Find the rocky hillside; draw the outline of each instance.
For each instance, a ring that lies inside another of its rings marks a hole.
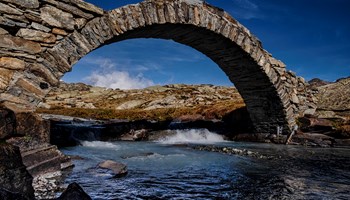
[[[340,112],[344,112],[348,111],[350,114],[350,78],[343,78],[345,79],[340,79],[334,83],[329,84],[318,87],[318,92],[317,96],[318,100],[318,109],[320,110],[324,110]]]
[[[163,117],[168,117],[175,118],[186,115],[199,115],[205,118],[220,118],[234,110],[243,107],[244,103],[240,95],[234,87],[228,87],[208,85],[192,85],[176,84],[161,86],[154,86],[143,89],[128,90],[110,89],[99,87],[95,87],[80,83],[69,84],[62,82],[59,87],[51,91],[40,106],[39,112],[70,115],[82,117],[86,116],[97,118],[125,118],[129,119],[150,118],[158,118],[151,115],[164,115]]]

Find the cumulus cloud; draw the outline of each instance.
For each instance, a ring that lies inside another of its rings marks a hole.
[[[150,68],[154,67],[152,64],[149,68],[148,66],[135,65],[130,62],[117,63],[112,60],[108,58],[95,57],[93,58],[87,59],[83,61],[90,65],[96,65],[96,69],[88,76],[84,78],[84,81],[91,85],[116,89],[116,88],[123,89],[139,89],[155,85],[153,81],[145,77],[141,72],[146,71]]]
[[[136,75],[138,76],[132,77],[128,72],[124,71],[100,72],[94,71],[90,76],[89,76],[85,78],[89,83],[95,86],[105,87],[110,88],[117,89],[115,88],[124,89],[139,89],[154,85],[153,81],[146,78],[141,74]]]

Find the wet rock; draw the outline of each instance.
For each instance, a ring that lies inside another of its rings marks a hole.
[[[125,141],[139,141],[145,139],[147,136],[148,131],[145,129],[135,130],[133,129],[128,132],[130,133],[125,134],[120,137],[120,140]]]
[[[128,171],[127,170],[127,166],[125,164],[116,162],[111,160],[107,160],[102,162],[98,165],[99,168],[111,170],[113,173],[114,177],[118,178],[127,175]]]
[[[29,199],[34,199],[34,190],[32,186],[32,176],[27,172],[26,168],[22,162],[21,156],[19,148],[9,144],[0,143],[0,188],[4,189],[12,193],[17,193]]]
[[[334,138],[323,134],[313,133],[299,133],[294,136],[293,135],[292,142],[293,142],[297,144],[305,145],[306,146],[325,147],[330,147],[334,146],[335,140]]]
[[[39,175],[39,176],[34,177],[33,181],[33,185],[35,192],[35,197],[38,199],[54,199],[56,196],[56,194],[55,194],[59,187],[58,185],[58,181],[56,179],[47,177],[48,176],[43,175]]]
[[[75,183],[71,183],[68,187],[61,195],[57,200],[91,200],[91,197],[87,194],[85,192],[78,184],[74,182]]]
[[[252,157],[262,159],[271,159],[274,157],[259,154],[259,153],[244,149],[238,149],[230,147],[220,147],[208,145],[195,145],[197,146],[192,146],[193,149],[202,151],[217,152],[232,155],[236,155]]]
[[[335,144],[333,145],[338,147],[339,146],[345,146],[349,147],[350,145],[350,139],[335,139]]]
[[[151,156],[156,154],[152,152],[144,152],[146,153],[131,154],[125,155],[120,157],[123,159],[126,159],[138,157],[146,157]]]

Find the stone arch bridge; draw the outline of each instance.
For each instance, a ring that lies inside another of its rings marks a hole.
[[[305,81],[291,72],[286,71],[285,65],[263,49],[261,42],[242,25],[222,9],[211,6],[199,0],[146,0],[137,4],[129,5],[109,11],[104,10],[81,0],[0,0],[0,101],[2,105],[17,112],[32,110],[38,105],[52,87],[57,86],[61,77],[67,72],[71,70],[73,65],[84,56],[95,49],[111,43],[132,38],[152,38],[171,39],[177,42],[193,47],[204,54],[217,63],[235,85],[245,102],[252,121],[258,133],[276,132],[276,126],[283,127],[283,133],[289,133],[296,123],[296,117],[316,108],[307,90]]]

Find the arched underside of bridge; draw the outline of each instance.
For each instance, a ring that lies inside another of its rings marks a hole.
[[[95,49],[114,42],[134,38],[152,38],[171,39],[175,41],[192,47],[206,55],[218,65],[235,85],[245,102],[252,121],[257,133],[267,133],[276,132],[276,126],[282,126],[284,133],[289,133],[295,124],[295,118],[309,108],[310,103],[303,79],[295,76],[292,72],[286,72],[284,64],[274,58],[262,48],[260,41],[255,37],[244,27],[222,10],[197,0],[147,0],[137,4],[129,5],[110,11],[105,11],[85,2],[77,0],[65,0],[61,2],[54,0],[18,0],[13,2],[6,0],[0,0],[10,7],[8,12],[17,12],[16,16],[24,16],[30,25],[25,26],[25,22],[11,24],[11,20],[4,24],[5,17],[0,15],[0,32],[3,36],[0,40],[1,71],[0,80],[0,100],[6,106],[14,110],[29,109],[34,107],[40,102],[51,87],[57,85],[59,79],[80,59]],[[36,13],[35,17],[29,13]]]

